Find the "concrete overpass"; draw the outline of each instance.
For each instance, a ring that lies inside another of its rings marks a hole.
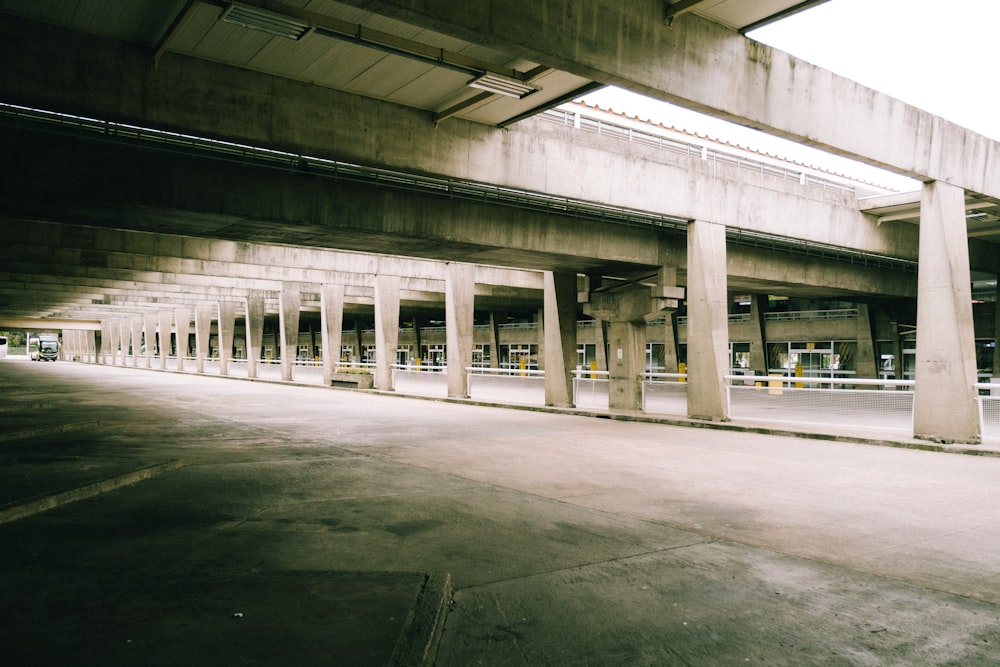
[[[996,143],[745,38],[739,31],[801,5],[795,2],[679,3],[647,2],[626,8],[604,0],[584,0],[568,12],[532,1],[475,4],[386,1],[305,3],[137,2],[110,11],[96,0],[62,8],[9,0],[0,3],[1,103],[83,116],[105,123],[102,134],[75,119],[59,125],[12,107],[5,107],[2,210],[11,228],[32,230],[43,219],[57,240],[13,235],[4,250],[5,283],[35,285],[34,275],[59,276],[50,289],[6,289],[6,310],[18,318],[94,319],[98,312],[68,307],[66,295],[82,287],[125,291],[122,310],[155,310],[161,299],[183,307],[289,283],[314,285],[298,292],[320,294],[322,285],[365,283],[379,302],[376,271],[336,269],[341,254],[322,255],[325,274],[277,280],[289,262],[249,252],[252,261],[235,262],[225,250],[241,244],[278,244],[417,257],[451,263],[436,273],[460,285],[477,271],[460,265],[490,265],[542,271],[551,403],[564,403],[573,349],[565,334],[575,315],[579,275],[587,276],[582,297],[601,318],[629,327],[686,295],[689,312],[692,415],[723,420],[726,289],[816,294],[918,296],[917,435],[946,440],[976,441],[970,269],[997,274],[996,226],[986,225],[967,238],[966,208],[989,216],[997,213]],[[598,85],[614,83],[924,180],[918,225],[864,211],[849,196],[807,194],[762,177],[728,174],[694,160],[670,160],[648,148],[581,138],[531,119],[537,112]],[[393,294],[421,271],[415,263],[381,285]],[[102,229],[127,230],[119,246],[91,244]],[[184,253],[200,237],[219,261]],[[144,136],[127,125],[184,134]],[[468,297],[441,298],[449,312]],[[133,259],[150,254],[151,266]]]

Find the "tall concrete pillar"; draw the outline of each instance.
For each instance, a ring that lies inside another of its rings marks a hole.
[[[98,331],[94,330],[88,330],[86,333],[86,344],[88,361],[95,363],[99,363],[99,354]]]
[[[645,287],[634,287],[626,290],[591,294],[589,303],[585,304],[585,312],[607,323],[609,390],[609,408],[613,410],[638,411],[642,409],[642,384],[645,370],[646,320],[652,309],[650,289]]]
[[[903,342],[901,332],[901,325],[894,320],[891,324],[894,368],[893,379],[898,380],[905,380]]]
[[[501,318],[498,313],[492,311],[489,313],[490,343],[490,368],[498,369],[500,366],[500,330],[499,328],[501,321],[506,321],[506,315]]]
[[[572,373],[577,355],[576,330],[577,278],[574,273],[544,271],[544,304],[542,328],[542,338],[543,348],[540,357],[544,354],[545,384],[545,405],[560,407],[572,407]]]
[[[994,347],[992,373],[993,378],[1000,378],[1000,279],[998,279],[996,289],[994,324]]]
[[[110,357],[109,363],[113,366],[118,364],[118,354],[121,343],[121,337],[120,322],[117,318],[108,322],[109,340],[108,350]]]
[[[144,321],[143,316],[135,316],[129,319],[132,348],[132,365],[135,369],[139,367],[139,360],[142,353],[142,337]]]
[[[126,318],[120,318],[117,323],[119,330],[119,334],[121,354],[121,365],[126,367],[129,354],[129,350],[131,343],[131,333],[130,320]]]
[[[298,349],[298,333],[301,305],[301,291],[286,286],[279,294],[279,320],[281,357],[280,362],[282,381],[293,381],[293,371]]]
[[[168,357],[171,351],[171,335],[175,312],[168,310],[163,310],[158,312],[158,332],[159,354],[160,370],[166,370]]]
[[[448,396],[454,398],[467,398],[469,394],[466,368],[472,365],[474,322],[475,269],[473,265],[453,262],[447,265],[445,280],[445,312],[447,355],[447,378]]]
[[[688,376],[688,416],[692,418],[715,420],[728,420],[724,375],[728,373],[728,315],[726,239],[724,225],[705,221],[693,221],[689,224],[687,249],[688,277],[687,299],[688,315],[687,372]]]
[[[363,333],[360,319],[355,318],[354,323],[355,345],[355,349],[353,361],[360,363],[364,360]]]
[[[545,346],[546,341],[544,336],[545,324],[545,309],[544,306],[538,310],[535,318],[537,343],[537,361],[538,369],[544,371],[546,367]]]
[[[607,322],[598,318],[595,322],[595,359],[598,370],[609,371],[608,356],[608,327]]]
[[[345,285],[324,284],[321,288],[321,334],[323,373],[323,381],[325,386],[330,386],[333,375],[337,370],[340,359],[342,346],[343,314],[345,294]]]
[[[858,313],[856,338],[857,344],[857,357],[855,365],[856,378],[877,379],[879,372],[878,354],[874,326],[871,315],[871,307],[866,304],[857,304]]]
[[[749,354],[749,369],[767,376],[768,365],[767,358],[766,314],[768,307],[768,299],[766,294],[751,294],[751,321],[752,327]]]
[[[145,368],[149,369],[152,368],[152,360],[156,347],[157,313],[145,313],[144,320],[145,359]]]
[[[208,304],[199,304],[195,309],[194,315],[195,319],[196,359],[196,369],[198,373],[205,373],[205,362],[209,353],[211,329],[213,310],[212,306]]]
[[[975,384],[977,380],[967,229],[965,213],[965,194],[962,188],[941,182],[923,184],[920,215],[916,359],[916,380],[914,400],[914,437],[941,442],[979,443],[980,433]]]
[[[220,375],[224,376],[228,375],[229,363],[232,353],[234,341],[237,303],[230,301],[219,301],[218,306],[218,326]]]
[[[263,335],[265,308],[264,293],[257,291],[251,291],[246,298],[246,336],[247,358],[247,373],[249,378],[257,378]]]
[[[423,358],[423,344],[422,329],[419,315],[414,314],[413,318],[413,322],[415,345],[415,352],[413,356],[418,359]]]
[[[183,371],[186,357],[187,357],[189,340],[191,329],[191,309],[186,307],[179,307],[175,309],[176,327],[176,371]]]
[[[676,311],[672,311],[665,314],[664,337],[664,372],[669,373],[678,373],[679,371],[677,348],[677,324]]]
[[[396,359],[398,345],[399,325],[400,277],[388,275],[376,275],[375,280],[375,291],[376,366],[374,382],[377,389],[388,391],[392,391],[392,369]]]

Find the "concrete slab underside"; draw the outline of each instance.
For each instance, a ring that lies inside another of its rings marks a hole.
[[[395,397],[64,362],[48,365],[0,362],[0,510],[159,463],[183,459],[184,467],[93,497],[0,525],[0,637],[6,656],[29,657],[32,664],[98,661],[114,664],[219,664],[228,650],[247,664],[388,664],[426,573],[451,572],[455,595],[437,651],[437,665],[661,664],[994,664],[1000,658],[1000,508],[995,501],[1000,459],[411,400]]]

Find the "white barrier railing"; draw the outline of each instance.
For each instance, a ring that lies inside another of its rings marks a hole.
[[[573,371],[573,403],[578,408],[584,408],[605,410],[609,408],[609,371],[577,369]]]
[[[977,399],[979,411],[980,427],[981,438],[995,438],[1000,437],[1000,383],[980,383],[974,385],[978,394]]]
[[[794,421],[819,424],[913,431],[913,381],[846,378],[824,378],[726,375],[727,411],[731,418],[790,422]]]
[[[545,405],[544,371],[535,369],[489,368],[481,367],[466,367],[469,396],[475,400],[503,403]]]
[[[687,373],[647,372],[642,385],[642,410],[649,413],[678,415],[683,416],[687,414]]]

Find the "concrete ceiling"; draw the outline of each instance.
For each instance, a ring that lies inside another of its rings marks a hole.
[[[514,54],[410,25],[399,20],[328,0],[257,0],[244,3],[221,0],[64,0],[55,3],[33,0],[0,0],[0,12],[149,47],[155,61],[169,51],[425,110],[438,122],[454,117],[501,127],[600,86],[595,82],[524,59]],[[790,0],[679,0],[664,6],[665,17],[689,11],[738,30],[763,23],[815,3]],[[507,95],[472,87],[485,74],[491,75],[503,86],[513,86]]]
[[[170,52],[426,111],[431,120],[442,123],[454,118],[492,126],[505,126],[598,87],[599,83],[528,60],[515,53],[443,34],[332,0],[253,0],[244,4],[218,0],[69,0],[44,2],[33,0],[0,0],[0,13],[145,47],[154,63]],[[178,256],[166,250],[193,232],[183,226],[183,212],[147,229],[134,220],[130,229],[172,233],[156,253],[165,261],[150,267],[115,264],[129,254],[63,244],[85,225],[71,221],[35,226],[35,220],[17,215],[3,219],[4,225],[23,225],[26,233],[2,252],[6,267],[0,274],[0,314],[45,318],[97,318],[102,313],[140,312],[165,304],[189,304],[208,287],[220,298],[237,298],[247,289],[261,288],[224,272],[216,275],[169,269]],[[679,0],[664,3],[664,19],[689,11],[740,31],[818,3],[789,0]],[[487,75],[509,89],[505,95],[469,85]],[[494,294],[499,302],[537,298],[537,290]],[[44,228],[64,237],[61,241],[38,240],[36,230]],[[52,58],[73,58],[72,54],[54,53]],[[204,227],[203,219],[191,223],[192,228]],[[241,241],[235,237],[215,237],[222,241]]]

